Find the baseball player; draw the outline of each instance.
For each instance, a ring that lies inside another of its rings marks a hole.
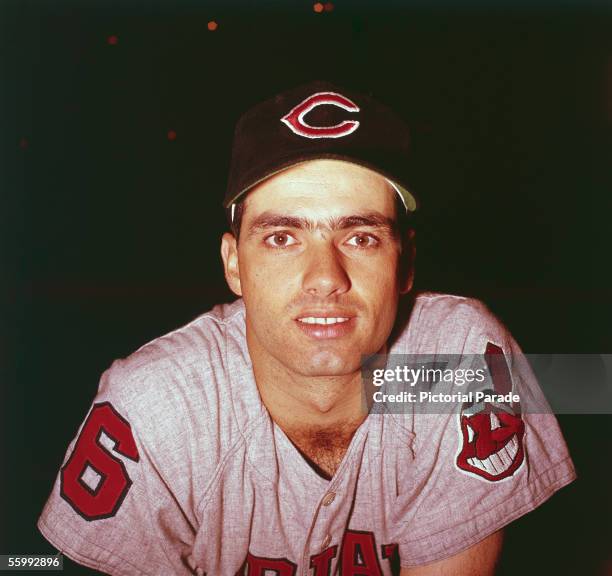
[[[225,204],[232,231],[223,235],[221,250],[226,279],[238,300],[218,306],[184,326],[141,347],[127,359],[117,360],[103,375],[90,410],[71,445],[37,526],[53,545],[77,562],[112,575],[377,576],[395,574],[492,574],[500,551],[502,527],[541,504],[576,475],[553,414],[521,414],[516,404],[488,402],[463,404],[458,411],[432,414],[401,410],[373,414],[363,401],[362,358],[381,354],[487,355],[494,391],[539,398],[539,389],[527,365],[514,360],[522,353],[508,331],[480,302],[457,296],[412,292],[414,240],[409,217],[418,204],[412,191],[408,129],[395,114],[369,97],[318,81],[279,95],[250,109],[238,122]]]

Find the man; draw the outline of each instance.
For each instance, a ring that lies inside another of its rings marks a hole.
[[[462,413],[369,413],[362,377],[362,359],[385,354],[493,354],[502,363],[489,364],[495,389],[537,398],[539,392],[528,367],[512,360],[521,353],[511,336],[480,302],[439,294],[411,295],[415,238],[407,215],[417,207],[410,185],[408,130],[398,117],[371,98],[317,82],[280,95],[253,108],[238,122],[226,204],[233,232],[223,235],[221,250],[227,283],[240,300],[211,310],[185,326],[146,345],[105,372],[91,410],[68,452],[51,496],[39,520],[39,529],[56,547],[78,562],[112,574],[280,575],[492,574],[500,551],[503,526],[532,509],[576,476],[553,415],[522,415],[513,407],[470,404]],[[409,316],[396,314],[404,294]]]

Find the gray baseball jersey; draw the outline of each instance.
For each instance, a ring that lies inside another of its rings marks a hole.
[[[146,345],[126,359],[116,361],[102,377],[92,408],[71,445],[38,525],[44,536],[66,555],[80,563],[108,573],[120,575],[232,575],[267,576],[390,575],[394,565],[414,566],[449,557],[472,545],[540,504],[576,476],[554,415],[520,415],[508,423],[503,451],[485,450],[469,435],[457,414],[370,414],[354,434],[342,463],[329,482],[315,472],[270,417],[259,396],[246,343],[244,303],[240,300],[214,309],[181,328]],[[393,342],[390,353],[445,353],[482,354],[488,346],[504,353],[505,358],[520,351],[505,327],[478,301],[454,296],[427,293],[417,296],[408,325]],[[535,393],[538,387],[529,369],[511,370],[513,387]],[[487,436],[481,426],[482,442],[493,442],[490,424]]]

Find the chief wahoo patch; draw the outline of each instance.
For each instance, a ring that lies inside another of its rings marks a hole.
[[[457,467],[461,470],[489,481],[498,481],[511,476],[520,468],[524,460],[523,438],[525,429],[520,410],[520,404],[492,404],[485,402],[480,404],[468,403],[464,404],[460,416],[461,448],[456,460]],[[489,342],[486,347],[485,358],[496,394],[506,394],[512,391],[512,380],[506,359],[501,348]]]

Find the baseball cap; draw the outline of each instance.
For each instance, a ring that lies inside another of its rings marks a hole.
[[[334,159],[346,161],[371,169],[385,177],[398,193],[407,211],[415,211],[418,205],[417,200],[410,190],[410,136],[407,124],[390,109],[369,96],[344,89],[325,81],[315,81],[282,93],[255,106],[243,114],[236,125],[227,191],[223,202],[224,208],[230,208],[251,189],[268,178],[302,162],[319,159]]]

